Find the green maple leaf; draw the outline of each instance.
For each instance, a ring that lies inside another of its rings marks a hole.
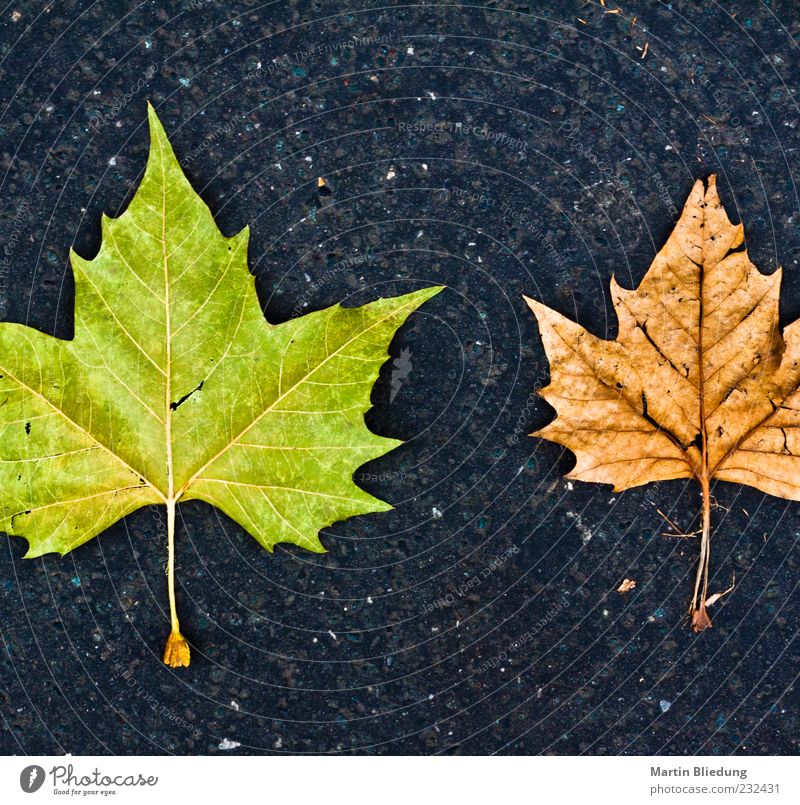
[[[174,508],[179,501],[199,499],[218,507],[269,549],[283,541],[320,553],[319,529],[348,517],[392,508],[359,488],[351,478],[356,468],[401,444],[371,433],[363,422],[373,386],[393,335],[411,312],[440,290],[439,286],[353,308],[333,307],[273,326],[264,319],[247,262],[248,229],[226,239],[183,173],[153,108],[149,105],[150,151],[144,178],[126,211],[116,219],[102,217],[102,248],[92,261],[70,252],[75,278],[75,331],[73,341],[61,340],[16,323],[0,323],[0,530],[29,540],[28,558],[51,552],[66,554],[143,505],[165,504],[168,512],[168,575],[172,628],[163,659],[172,666],[189,664],[189,648],[180,633],[174,597]]]

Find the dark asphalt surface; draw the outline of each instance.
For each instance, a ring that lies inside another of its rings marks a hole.
[[[608,487],[563,481],[574,459],[557,446],[524,436],[552,419],[553,410],[531,393],[547,379],[547,362],[523,292],[563,312],[603,337],[616,334],[607,285],[613,273],[628,288],[636,284],[663,243],[694,180],[716,171],[731,216],[745,221],[749,254],[764,273],[783,265],[782,321],[800,317],[800,199],[797,188],[800,9],[793,2],[620,2],[531,2],[388,4],[241,0],[167,3],[64,1],[7,3],[0,13],[0,316],[68,339],[72,332],[74,294],[67,250],[90,256],[100,247],[100,214],[124,209],[147,159],[145,100],[154,102],[190,177],[226,234],[252,228],[250,260],[266,315],[273,323],[344,300],[353,304],[439,282],[449,287],[410,319],[391,346],[394,360],[405,353],[409,368],[384,367],[367,420],[372,430],[408,443],[355,474],[363,487],[396,505],[395,511],[340,522],[323,533],[325,556],[282,545],[270,556],[242,529],[206,504],[181,505],[177,547],[180,612],[195,654],[190,669],[171,671],[159,661],[168,626],[163,511],[142,509],[68,556],[24,561],[25,540],[4,537],[0,554],[0,751],[7,753],[386,753],[793,754],[798,748],[800,505],[725,483],[717,484],[712,589],[738,586],[715,610],[715,627],[698,637],[688,630],[685,615],[697,551],[694,540],[664,538],[661,511],[688,532],[700,505],[696,486],[663,482],[615,496]],[[623,597],[614,590],[626,576],[638,585]]]

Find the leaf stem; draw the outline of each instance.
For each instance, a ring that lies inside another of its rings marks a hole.
[[[705,311],[704,309],[705,255],[699,265],[699,316],[698,343],[699,375],[698,380],[699,402],[699,417],[701,444],[701,459],[699,471],[695,473],[701,485],[702,495],[702,515],[701,546],[693,597],[689,610],[692,620],[692,628],[694,632],[701,632],[712,625],[706,610],[710,553],[711,525],[711,506],[708,437],[705,400],[705,367],[704,332]]]
[[[706,603],[708,596],[708,581],[710,557],[711,525],[711,500],[708,473],[704,472],[700,477],[703,499],[700,556],[698,564],[693,597],[689,612],[692,617],[692,629],[696,632],[700,632],[712,625],[706,610]]]
[[[168,500],[167,505],[168,558],[167,562],[168,590],[172,630],[180,632],[179,620],[177,614],[176,599],[174,585],[174,545],[175,523],[176,505],[174,501]]]
[[[174,546],[176,501],[170,498],[166,501],[167,511],[168,556],[167,563],[168,591],[171,621],[171,631],[165,649],[163,659],[164,663],[173,668],[189,666],[190,662],[190,650],[187,642],[180,632],[180,626],[177,611],[174,578]]]

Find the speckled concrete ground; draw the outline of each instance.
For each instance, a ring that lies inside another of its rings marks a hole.
[[[725,204],[746,222],[749,252],[764,272],[785,267],[782,313],[786,323],[800,315],[797,97],[800,15],[792,2],[632,2],[561,2],[454,5],[317,2],[66,2],[9,3],[0,19],[0,315],[69,338],[74,298],[67,249],[91,256],[99,248],[100,214],[124,208],[146,158],[145,99],[155,103],[191,178],[228,234],[251,225],[251,262],[267,317],[274,322],[342,300],[351,304],[437,282],[449,287],[410,320],[391,347],[394,359],[408,349],[410,366],[392,399],[392,366],[388,363],[374,392],[369,426],[408,444],[356,473],[362,486],[395,504],[394,512],[348,520],[324,532],[325,556],[283,546],[270,556],[236,525],[204,504],[181,506],[178,548],[179,605],[196,658],[188,670],[170,671],[158,659],[167,632],[163,512],[141,510],[66,558],[23,561],[24,540],[9,538],[0,552],[0,749],[5,753],[794,753],[798,747],[798,505],[726,484],[718,484],[713,588],[738,583],[702,637],[687,631],[685,613],[697,548],[691,540],[665,539],[659,509],[688,531],[699,504],[697,488],[673,481],[614,495],[605,487],[562,481],[573,460],[556,446],[524,436],[554,415],[531,391],[547,380],[547,362],[522,293],[541,299],[605,337],[615,334],[607,286],[612,273],[628,288],[637,283],[670,230],[693,179],[718,171]],[[625,597],[614,591],[625,576],[638,582]]]

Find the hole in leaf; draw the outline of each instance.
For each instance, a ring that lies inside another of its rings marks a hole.
[[[203,379],[197,387],[186,394],[182,397],[176,402],[170,402],[170,409],[174,411],[195,393],[202,390],[205,381]]]

